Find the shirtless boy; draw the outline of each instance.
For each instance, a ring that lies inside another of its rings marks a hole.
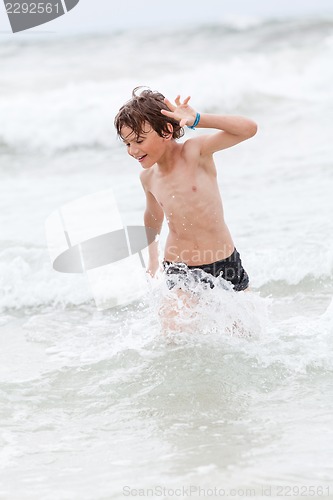
[[[249,284],[249,280],[224,219],[223,207],[217,181],[217,173],[213,158],[215,152],[231,147],[255,135],[258,127],[252,120],[243,117],[206,114],[200,114],[189,105],[190,96],[182,101],[177,95],[174,105],[160,93],[137,88],[133,90],[132,98],[119,111],[115,119],[115,124],[118,134],[127,146],[128,154],[138,161],[143,169],[139,175],[146,195],[145,226],[153,228],[159,235],[165,215],[169,228],[164,254],[163,267],[169,279],[168,283],[169,289],[176,285],[171,276],[199,272],[200,280],[207,282],[207,276],[221,276],[232,284],[235,291],[245,290]],[[184,133],[183,126],[216,129],[216,133],[188,139],[182,143],[176,142]],[[149,256],[148,271],[153,277],[159,268],[158,253],[158,241],[149,245]]]

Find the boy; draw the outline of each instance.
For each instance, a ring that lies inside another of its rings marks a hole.
[[[208,282],[211,288],[214,286],[209,276],[221,276],[232,284],[235,291],[245,290],[249,284],[249,280],[224,219],[222,202],[217,182],[217,173],[213,158],[214,153],[237,144],[255,135],[258,127],[253,121],[243,117],[205,114],[201,115],[188,105],[190,97],[181,102],[179,94],[175,100],[175,106],[159,92],[144,90],[139,93],[140,87],[133,90],[132,99],[121,107],[115,119],[115,124],[118,134],[127,146],[128,154],[137,160],[143,168],[140,177],[146,196],[146,208],[144,216],[145,227],[152,227],[159,235],[165,214],[169,228],[169,233],[165,246],[163,266],[168,278],[169,289],[175,286],[172,275],[193,275],[196,280]],[[191,128],[213,128],[219,131],[214,134],[191,138],[182,143],[175,141],[184,134],[184,126]],[[154,242],[149,247],[149,261],[147,270],[153,277],[159,267],[158,258],[158,243]]]

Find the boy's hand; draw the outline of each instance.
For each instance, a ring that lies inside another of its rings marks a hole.
[[[151,276],[154,277],[156,273],[159,268],[159,262],[158,260],[154,261],[149,260],[148,265],[146,272]]]
[[[181,104],[180,99],[180,95],[178,95],[175,100],[176,106],[171,103],[166,97],[164,100],[165,103],[171,111],[163,110],[162,108],[161,112],[162,114],[171,118],[178,122],[181,127],[186,126],[184,125],[192,126],[195,121],[196,117],[196,111],[188,105],[188,103],[191,97],[189,95]]]

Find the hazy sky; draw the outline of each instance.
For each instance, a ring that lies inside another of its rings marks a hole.
[[[221,22],[230,18],[287,17],[294,16],[298,17],[311,16],[318,17],[333,16],[333,0],[185,0],[181,1],[177,0],[143,0],[139,1],[129,0],[80,0],[79,4],[70,12],[49,24],[34,29],[37,31],[48,30],[63,32],[80,31],[95,31],[116,28],[128,28],[146,29],[150,27],[161,28],[185,25],[201,22]],[[0,30],[8,30],[9,25],[4,8],[4,4],[0,1]]]

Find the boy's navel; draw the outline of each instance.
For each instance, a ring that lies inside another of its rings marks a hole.
[[[196,186],[192,186],[192,191],[195,191],[193,192],[197,191],[197,187]]]

